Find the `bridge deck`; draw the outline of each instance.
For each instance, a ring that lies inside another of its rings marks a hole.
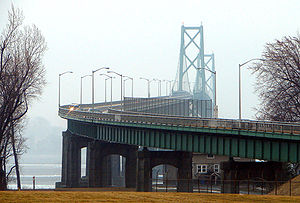
[[[59,107],[59,116],[69,120],[67,128],[75,133],[106,141],[169,149],[234,156],[263,159],[277,161],[289,161],[296,162],[300,161],[300,124],[296,123],[289,123],[262,121],[221,119],[157,115],[146,113],[140,113],[122,111],[121,102],[115,102],[113,106],[118,108],[110,109],[110,104],[96,104],[92,110],[90,106],[81,106],[77,109],[73,109],[71,105]]]

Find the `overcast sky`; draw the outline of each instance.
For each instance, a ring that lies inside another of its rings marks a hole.
[[[34,102],[29,112],[29,117],[43,117],[53,125],[57,125],[66,128],[66,123],[57,116],[58,92],[58,74],[68,70],[75,73],[62,76],[61,86],[61,104],[79,103],[80,83],[80,76],[91,74],[91,71],[104,66],[109,66],[115,71],[134,78],[134,96],[147,96],[146,83],[138,77],[157,78],[171,80],[175,79],[176,71],[179,57],[180,39],[180,30],[182,23],[187,26],[198,26],[202,23],[204,27],[204,33],[205,53],[214,53],[217,75],[217,101],[219,108],[219,118],[238,118],[238,64],[253,58],[260,57],[266,42],[270,42],[288,35],[296,35],[300,28],[300,1],[295,0],[277,1],[191,1],[152,1],[83,1],[25,0],[0,0],[0,29],[3,29],[7,21],[7,12],[12,1],[16,7],[23,9],[26,24],[36,24],[41,30],[48,44],[48,49],[43,60],[47,71],[46,78],[48,83],[39,101]],[[254,93],[253,86],[255,79],[245,67],[242,72],[242,118],[254,119],[255,114],[254,107],[258,105],[258,98]],[[103,78],[96,73],[95,82],[95,98],[96,102],[104,101],[104,85]],[[83,87],[84,103],[91,103],[91,79],[85,77]],[[114,99],[119,99],[119,77],[114,80]],[[153,82],[151,94],[157,96],[157,86]],[[126,92],[128,97],[130,91],[128,82]],[[165,94],[164,85],[161,93]]]

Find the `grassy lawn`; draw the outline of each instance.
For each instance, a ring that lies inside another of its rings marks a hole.
[[[172,193],[152,192],[146,193],[144,192],[118,191],[53,191],[4,191],[0,193],[0,202],[300,202],[300,196],[291,197],[287,196],[262,195],[244,195],[222,194],[210,194],[188,193]]]

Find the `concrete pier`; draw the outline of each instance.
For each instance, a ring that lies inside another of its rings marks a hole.
[[[177,192],[192,192],[192,185],[187,179],[191,180],[192,176],[192,153],[188,152],[174,151],[149,151],[146,147],[142,151],[138,151],[137,178],[137,191],[148,192],[152,190],[152,168],[158,165],[163,164],[168,164],[173,166],[178,169],[178,177]]]
[[[223,182],[221,190],[222,193],[232,193],[236,194],[239,193],[239,181],[244,180],[256,180],[263,181],[261,180],[274,181],[279,181],[283,180],[283,175],[284,177],[283,171],[284,171],[283,167],[283,163],[279,162],[236,162],[231,159],[230,161],[221,163],[221,170],[223,170],[222,178]]]
[[[136,156],[137,146],[104,142],[91,139],[71,134],[68,130],[67,132],[63,132],[63,142],[62,165],[62,173],[61,182],[56,183],[56,187],[65,187],[69,188],[78,187],[107,187],[112,185],[112,179],[115,174],[120,176],[120,172],[115,172],[120,170],[118,157],[113,160],[109,155],[120,155],[126,158],[125,171],[125,187],[131,188],[135,188],[136,184]],[[85,179],[81,178],[81,148],[87,147],[86,171],[86,175]],[[119,166],[112,170],[113,161]]]

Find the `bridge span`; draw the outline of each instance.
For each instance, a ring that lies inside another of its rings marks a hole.
[[[111,103],[102,103],[93,105],[67,105],[59,107],[59,116],[68,120],[67,131],[63,133],[63,156],[62,181],[56,185],[60,187],[78,187],[82,186],[91,187],[105,186],[105,177],[109,172],[104,170],[105,161],[104,157],[110,154],[119,154],[126,158],[125,187],[136,187],[138,191],[151,191],[150,185],[151,171],[154,166],[161,164],[169,164],[178,168],[178,178],[185,179],[191,178],[191,165],[192,153],[202,153],[218,155],[225,155],[231,157],[239,157],[279,162],[300,162],[300,123],[290,123],[248,120],[240,120],[209,118],[201,118],[192,116],[194,111],[190,111],[190,115],[179,116],[181,112],[186,112],[186,108],[191,109],[193,101],[176,99],[166,101],[150,98],[152,109],[148,108],[147,113],[136,111],[149,105],[149,101],[131,98],[130,102],[122,101]],[[80,151],[81,147],[87,147],[87,176],[85,180],[80,179]],[[190,186],[182,182],[178,187],[178,191],[190,191]],[[152,152],[147,150],[147,147],[171,150]],[[171,104],[173,111],[167,110]],[[174,114],[167,116],[168,112]],[[134,106],[135,111],[130,111]]]

